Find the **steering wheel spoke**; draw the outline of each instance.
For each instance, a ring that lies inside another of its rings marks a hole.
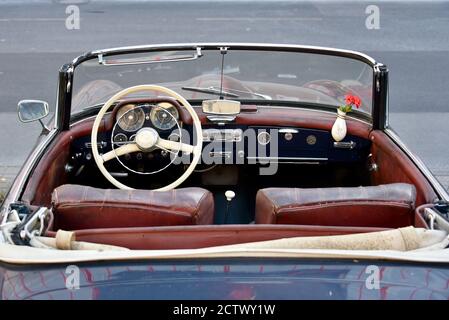
[[[190,154],[194,152],[195,147],[191,145],[179,142],[167,140],[159,138],[157,142],[156,143],[156,147],[160,148],[161,149],[175,151],[181,151],[185,153]]]
[[[134,143],[131,143],[120,146],[119,148],[110,151],[102,155],[101,158],[104,162],[110,161],[110,160],[115,158],[116,157],[131,153],[140,151],[139,147]]]

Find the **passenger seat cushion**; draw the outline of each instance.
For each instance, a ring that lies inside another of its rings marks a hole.
[[[99,189],[86,186],[74,185],[64,185],[55,189],[52,195],[52,209],[54,213],[55,229],[78,230],[82,229],[163,226],[212,224],[214,216],[214,201],[212,193],[204,189],[198,188],[187,188],[161,192],[156,191],[142,190]]]
[[[374,227],[394,228],[413,225],[413,211],[415,206],[416,190],[413,185],[402,183],[365,187],[343,188],[318,188],[310,189],[288,188],[270,188],[259,190],[256,199],[256,223],[265,224],[287,224],[310,225],[335,226]]]

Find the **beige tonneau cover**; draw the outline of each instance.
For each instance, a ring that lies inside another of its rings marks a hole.
[[[118,250],[114,248],[108,249],[99,244],[98,250],[90,250],[91,246],[74,246],[74,248],[90,248],[86,250],[64,250],[0,244],[0,261],[16,264],[71,263],[94,261],[152,260],[175,259],[190,259],[259,257],[270,258],[320,258],[390,260],[421,262],[449,263],[449,249],[445,249],[449,243],[449,238],[446,232],[437,230],[429,230],[411,227],[392,230],[361,234],[318,237],[300,237],[234,245],[199,249],[167,250]]]

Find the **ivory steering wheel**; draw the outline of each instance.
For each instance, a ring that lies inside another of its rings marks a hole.
[[[170,150],[178,152],[181,151],[188,154],[193,154],[193,159],[186,171],[175,181],[165,186],[153,191],[168,191],[174,189],[186,180],[194,170],[200,159],[202,150],[202,145],[203,141],[201,123],[195,111],[188,101],[180,95],[174,91],[165,87],[156,85],[139,85],[124,89],[113,96],[105,103],[96,116],[93,126],[91,135],[92,153],[94,159],[100,171],[106,179],[119,189],[132,190],[133,188],[121,183],[111,175],[105,167],[104,163],[115,158],[129,153],[138,152],[147,152],[152,151],[156,148]],[[125,144],[102,155],[98,152],[97,140],[98,130],[101,123],[102,119],[111,106],[120,99],[130,94],[141,91],[156,91],[161,92],[175,99],[180,102],[182,106],[186,108],[193,120],[193,124],[196,135],[196,144],[195,146],[180,142],[167,140],[160,138],[158,132],[152,128],[142,127],[136,134],[135,143]]]

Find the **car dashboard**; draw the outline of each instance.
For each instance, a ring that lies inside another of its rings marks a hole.
[[[213,119],[201,113],[201,108],[195,106],[195,110],[199,114],[202,124],[203,148],[202,164],[265,164],[273,162],[297,164],[314,164],[340,162],[348,163],[364,161],[369,153],[370,141],[356,134],[349,133],[343,141],[338,142],[334,141],[329,130],[316,128],[304,119],[304,126],[290,125],[291,117],[284,125],[279,117],[268,118],[263,117],[264,121],[260,121],[262,113],[267,112],[266,108],[250,106],[242,108],[242,114],[233,121],[225,122]],[[176,141],[195,143],[193,121],[184,112],[175,100],[163,99],[159,101],[128,100],[118,103],[110,113],[109,120],[109,130],[103,130],[98,137],[99,153],[105,153],[126,143],[132,143],[138,131],[143,127],[152,127],[157,131],[161,138]],[[130,164],[140,172],[149,164],[154,163],[171,164],[170,151],[156,149],[151,152],[139,152],[127,154],[118,158],[122,163]],[[73,141],[71,153],[74,166],[94,165],[89,134]],[[278,108],[277,113],[284,112],[288,108]],[[239,117],[244,117],[245,121],[239,121]]]

